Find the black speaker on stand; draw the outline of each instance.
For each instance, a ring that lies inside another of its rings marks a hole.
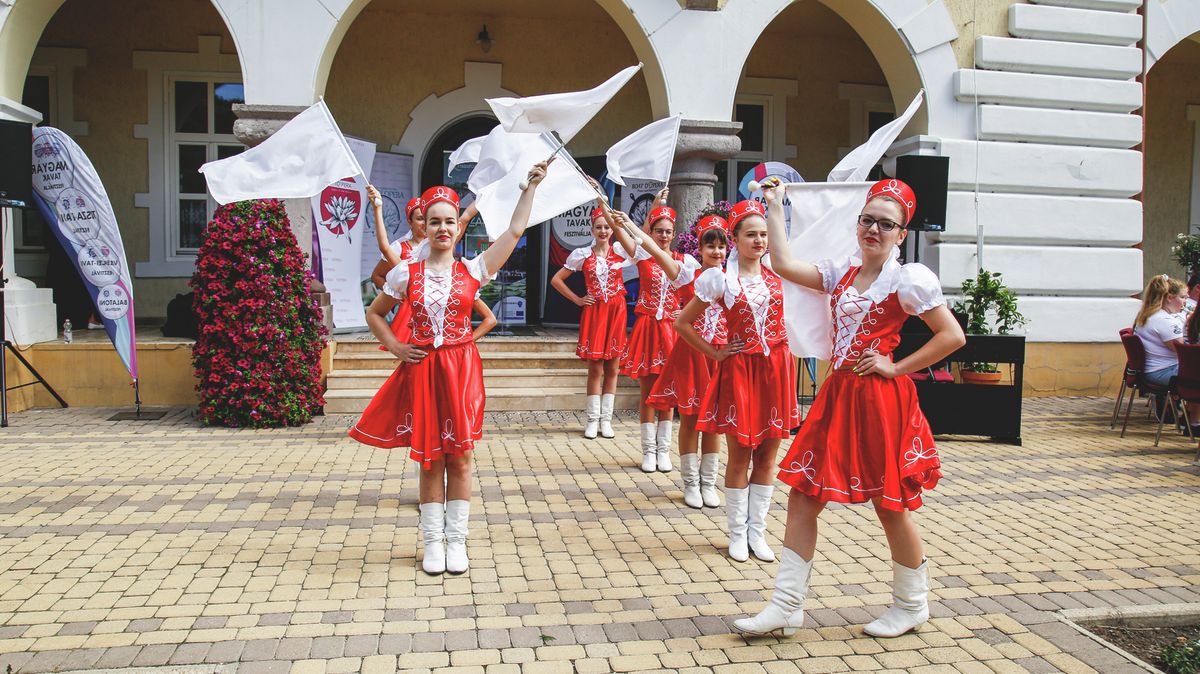
[[[921,231],[945,232],[946,217],[949,157],[908,155],[896,158],[896,178],[908,184],[913,190],[916,196],[916,209],[907,226],[913,233],[914,262],[919,262],[919,235]]]

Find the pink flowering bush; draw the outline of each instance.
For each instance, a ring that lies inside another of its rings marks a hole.
[[[202,423],[232,427],[276,427],[306,424],[324,405],[320,380],[320,357],[327,332],[320,319],[320,309],[310,294],[311,277],[280,200],[259,200],[232,203],[218,208],[207,228],[190,284],[195,294],[194,305],[199,333],[192,353],[200,401],[199,413]]]
[[[696,231],[696,226],[700,220],[711,215],[718,215],[727,219],[732,208],[731,204],[727,201],[722,200],[704,207],[698,214],[690,226],[679,233],[676,239],[676,248],[679,252],[697,257],[699,253],[699,243]]]

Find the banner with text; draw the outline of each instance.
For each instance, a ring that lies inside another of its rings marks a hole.
[[[311,199],[317,249],[313,254],[320,259],[321,279],[330,295],[332,307],[332,320],[335,328],[362,328],[367,326],[361,292],[363,238],[368,238],[370,245],[375,246],[374,239],[365,232],[366,211],[369,205],[366,193],[366,182],[364,176],[349,176],[332,184]],[[347,143],[368,176],[372,170],[376,148],[374,143],[347,137]]]
[[[79,146],[66,134],[52,127],[37,127],[33,132],[32,178],[37,206],[66,253],[70,256],[83,279],[106,331],[134,381],[138,376],[132,284],[121,235],[109,198],[93,165]]]
[[[409,224],[404,214],[405,205],[412,196],[412,182],[413,161],[411,155],[386,152],[376,152],[370,174],[371,182],[380,192],[383,202],[383,211],[388,241],[394,241],[410,232]],[[373,270],[382,258],[376,239],[376,225],[373,206],[367,203],[365,229],[359,237],[361,244],[361,263],[360,270],[361,294],[364,306],[368,306],[378,292],[370,277]]]

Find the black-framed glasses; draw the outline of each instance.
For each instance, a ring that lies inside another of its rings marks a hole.
[[[871,216],[864,214],[860,214],[857,223],[859,227],[865,230],[869,230],[873,226],[877,226],[881,232],[889,232],[897,228],[903,228],[903,225],[887,219],[876,219]]]

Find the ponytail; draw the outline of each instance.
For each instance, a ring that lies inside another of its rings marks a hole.
[[[1162,309],[1164,300],[1171,295],[1181,292],[1187,287],[1180,281],[1169,277],[1164,274],[1152,278],[1148,283],[1142,294],[1142,305],[1135,320],[1134,327],[1142,327],[1151,315]]]

